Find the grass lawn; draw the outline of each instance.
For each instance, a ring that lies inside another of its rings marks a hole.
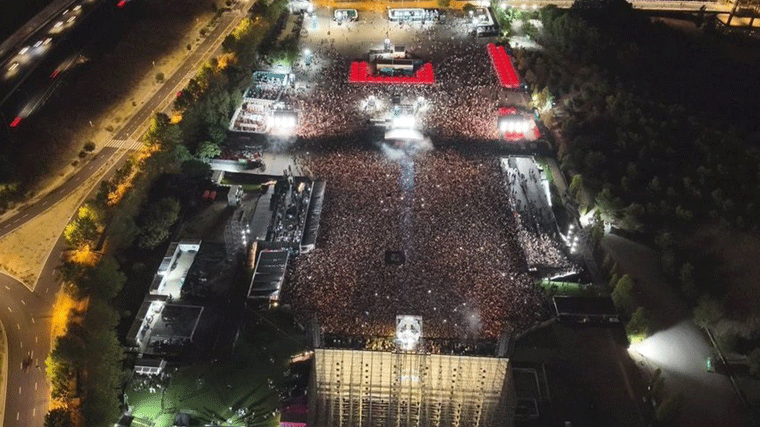
[[[254,191],[260,191],[262,183],[270,180],[264,177],[259,175],[230,173],[225,173],[221,181],[221,184],[226,185],[241,185],[242,189],[247,192]]]
[[[538,281],[538,285],[542,287],[547,295],[548,296],[560,295],[575,296],[593,296],[593,288],[584,285],[580,283],[572,282],[563,282],[546,280]]]
[[[304,350],[300,331],[295,330],[287,316],[275,312],[263,313],[266,321],[254,322],[246,331],[242,329],[233,354],[217,363],[207,361],[177,369],[166,382],[166,389],[162,396],[160,379],[133,378],[127,392],[129,405],[138,423],[151,424],[156,427],[172,426],[176,415],[180,412],[187,414],[202,424],[220,422],[226,425],[242,426],[246,425],[277,426],[279,421],[274,412],[279,406],[279,388],[285,384],[285,373],[290,357]],[[150,386],[156,388],[151,394]]]

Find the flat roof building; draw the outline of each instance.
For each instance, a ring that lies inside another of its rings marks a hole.
[[[248,299],[254,299],[275,301],[279,299],[280,290],[284,281],[289,256],[289,252],[286,248],[279,250],[263,250],[259,253],[256,265],[249,288],[248,295]]]

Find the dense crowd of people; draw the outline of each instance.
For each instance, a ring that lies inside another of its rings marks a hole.
[[[514,186],[536,178],[530,176],[511,181],[497,159],[469,158],[458,152],[440,149],[415,152],[386,145],[380,150],[365,150],[367,141],[346,141],[359,135],[383,108],[388,109],[394,95],[408,101],[422,98],[426,109],[417,115],[417,126],[431,138],[473,142],[498,139],[497,112],[500,103],[498,85],[484,44],[434,34],[436,27],[420,32],[407,50],[422,51],[435,67],[436,84],[400,86],[349,84],[347,79],[350,60],[326,41],[313,51],[312,65],[296,67],[295,72],[308,77],[309,83],[289,93],[285,99],[299,111],[298,137],[312,143],[296,157],[305,171],[328,182],[315,252],[295,258],[282,294],[283,303],[290,305],[306,325],[316,316],[325,333],[341,336],[393,336],[396,315],[422,315],[425,338],[495,338],[505,331],[522,329],[543,318],[542,295],[529,272],[534,265],[569,266],[553,235],[529,226],[530,206],[516,206]],[[388,253],[402,254],[402,262],[388,262]]]
[[[451,151],[434,151],[411,157],[390,157],[381,153],[349,150],[311,155],[303,160],[308,169],[328,182],[317,247],[313,253],[297,257],[283,293],[283,300],[308,320],[315,314],[325,331],[350,335],[393,335],[396,314],[422,315],[424,324],[424,336],[432,338],[497,337],[503,331],[525,327],[541,317],[541,295],[528,274],[515,219],[510,209],[502,172],[496,160],[471,160]],[[385,251],[402,251],[406,260],[400,265],[386,263]]]
[[[299,125],[296,132],[299,136],[307,138],[350,133],[366,126],[370,117],[358,106],[371,95],[388,102],[394,94],[407,99],[424,98],[431,108],[419,120],[426,133],[447,138],[464,138],[472,140],[497,139],[498,135],[496,110],[498,102],[495,89],[498,85],[484,45],[472,43],[472,39],[456,40],[438,37],[434,33],[440,27],[433,27],[419,33],[415,44],[407,47],[412,53],[432,62],[436,80],[435,85],[348,84],[348,72],[352,58],[344,57],[331,44],[322,43],[313,54],[314,58],[310,65],[296,64],[296,72],[311,79],[314,87],[299,90],[295,96],[289,98],[299,112]]]

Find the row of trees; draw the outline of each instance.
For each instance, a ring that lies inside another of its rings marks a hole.
[[[103,182],[97,196],[82,207],[73,221],[67,226],[64,234],[70,245],[78,252],[94,248],[101,234],[106,231],[109,250],[119,253],[131,248],[153,249],[165,242],[169,236],[171,227],[179,219],[181,208],[180,201],[169,196],[147,204],[149,190],[158,176],[166,172],[182,172],[192,177],[201,178],[209,174],[208,160],[221,154],[220,146],[226,139],[226,128],[233,110],[250,81],[250,76],[256,62],[256,47],[271,26],[261,16],[280,15],[284,9],[284,2],[279,0],[266,7],[259,6],[259,17],[245,20],[234,32],[234,46],[220,59],[215,59],[204,65],[183,91],[175,103],[176,119],[157,113],[143,139],[145,149],[125,163],[110,180]],[[52,385],[52,395],[61,405],[46,416],[46,426],[62,426],[72,425],[104,426],[112,424],[121,411],[119,398],[124,379],[122,349],[115,331],[121,317],[111,303],[127,281],[116,259],[108,256],[98,260],[89,259],[86,263],[75,257],[59,266],[59,275],[65,292],[74,299],[86,303],[87,311],[70,313],[66,334],[57,339],[47,362],[47,369]]]
[[[119,391],[124,379],[122,347],[114,331],[119,321],[119,315],[110,303],[125,284],[126,279],[115,259],[107,257],[100,260],[95,266],[67,270],[62,280],[71,294],[75,294],[78,300],[88,300],[86,312],[72,311],[69,316],[66,333],[57,338],[46,362],[47,373],[51,383],[51,394],[53,399],[61,404],[59,410],[49,415],[46,422],[55,425],[65,425],[71,421],[79,425],[85,420],[85,425],[97,426],[112,423],[120,413]]]
[[[573,179],[572,186],[583,187],[606,220],[625,230],[644,233],[662,248],[663,267],[677,282],[686,297],[699,307],[697,314],[710,313],[722,317],[729,311],[722,308],[726,280],[718,280],[719,265],[704,256],[705,251],[689,250],[688,240],[696,230],[707,226],[754,232],[760,231],[760,148],[754,142],[760,139],[760,106],[756,95],[760,87],[754,75],[760,74],[760,64],[738,61],[726,54],[725,43],[742,48],[758,48],[757,42],[734,40],[709,30],[692,37],[638,15],[623,1],[611,0],[600,7],[599,1],[586,8],[576,7],[564,13],[550,6],[540,12],[544,29],[539,38],[543,51],[517,51],[516,64],[535,91],[534,99],[543,98],[547,89],[558,102],[556,107],[542,119],[560,135],[558,151],[562,167]]]

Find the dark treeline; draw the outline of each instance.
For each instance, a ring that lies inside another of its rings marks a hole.
[[[682,294],[697,306],[697,316],[708,314],[707,325],[724,317],[724,298],[730,285],[721,280],[715,254],[687,243],[697,230],[711,228],[755,234],[760,226],[760,149],[760,78],[760,45],[754,40],[717,31],[709,21],[701,22],[701,27],[690,35],[638,14],[625,2],[613,0],[589,7],[580,2],[565,13],[549,6],[539,14],[544,28],[538,37],[544,51],[517,51],[517,65],[536,92],[549,91],[558,105],[543,119],[558,135],[559,159],[564,170],[573,177],[575,188],[581,182],[590,196],[590,205],[594,205],[615,225],[661,247],[663,267],[681,287]],[[740,323],[750,319],[733,318]],[[755,331],[745,331],[751,337]]]

